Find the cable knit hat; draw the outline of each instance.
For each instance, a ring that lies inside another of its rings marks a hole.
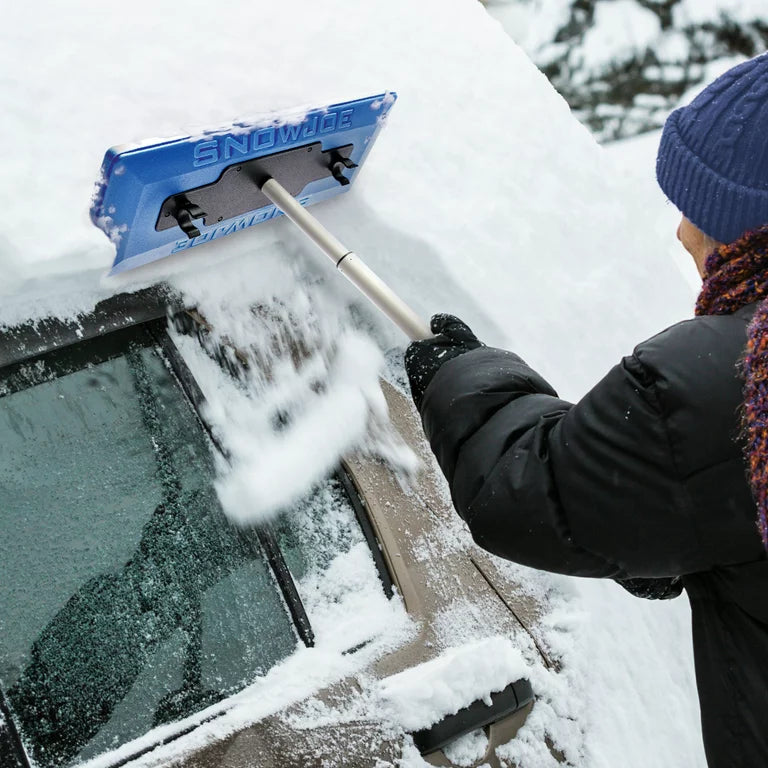
[[[688,105],[673,112],[666,121],[657,158],[657,180],[663,191],[688,219],[706,234],[718,241],[728,243],[738,239],[745,232],[768,224],[768,53],[732,68],[708,86]]]

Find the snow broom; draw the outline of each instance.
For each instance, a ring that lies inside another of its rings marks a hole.
[[[412,340],[431,337],[429,326],[350,250],[308,213],[306,207],[349,189],[380,130],[396,96],[389,93],[312,110],[293,120],[282,118],[233,125],[201,134],[113,147],[106,152],[91,210],[91,219],[117,246],[111,275],[208,243],[284,214],[334,262],[336,268]]]

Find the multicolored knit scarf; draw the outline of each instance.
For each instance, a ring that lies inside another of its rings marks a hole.
[[[748,328],[746,348],[742,360],[742,369],[744,377],[744,451],[748,464],[751,489],[758,508],[758,528],[764,545],[768,549],[768,301],[762,301],[768,298],[768,225],[745,235],[735,242],[719,247],[706,260],[703,286],[696,305],[696,315],[721,315],[730,314],[753,302],[761,301]]]

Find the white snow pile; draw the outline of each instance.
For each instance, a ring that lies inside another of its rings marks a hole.
[[[475,0],[400,0],[362,5],[351,0],[294,0],[259,6],[241,0],[176,4],[136,0],[116,24],[111,7],[77,0],[64,5],[19,4],[0,32],[3,106],[0,196],[4,222],[0,237],[0,324],[89,310],[103,296],[165,280],[209,318],[219,336],[244,349],[258,347],[289,318],[297,319],[290,339],[311,340],[302,362],[287,364],[282,354],[267,357],[279,386],[236,389],[197,346],[182,351],[210,397],[212,421],[234,460],[232,474],[222,476],[221,495],[242,511],[290,498],[360,438],[380,403],[372,385],[386,350],[396,379],[403,340],[316,258],[284,218],[119,276],[107,279],[114,247],[87,219],[92,185],[106,147],[151,136],[179,135],[267,109],[336,102],[393,89],[400,97],[353,190],[312,210],[424,316],[447,310],[460,316],[489,344],[515,349],[567,398],[578,398],[640,340],[691,313],[692,292],[667,252],[674,235],[660,200],[649,201],[573,117],[545,78]],[[684,600],[661,612],[628,597],[609,599],[589,584],[568,589],[564,580],[540,577],[560,599],[558,616],[542,623],[542,642],[559,650],[563,670],[600,670],[601,675],[559,675],[560,698],[589,701],[576,722],[559,712],[556,698],[536,709],[519,743],[550,736],[571,754],[589,754],[585,768],[662,765],[669,751],[690,756],[675,766],[703,766],[695,693]],[[158,759],[224,734],[361,668],[408,634],[402,611],[373,602],[375,641],[360,655],[343,656],[337,636],[296,654],[236,699],[244,703],[158,753]],[[279,308],[274,323],[261,321],[254,307]],[[664,680],[664,697],[642,683],[648,679]],[[274,415],[285,411],[289,417],[281,429],[272,429]],[[670,736],[669,723],[687,724]],[[662,734],[641,741],[637,733]]]
[[[507,685],[526,676],[527,665],[521,653],[507,637],[495,636],[447,650],[436,658],[384,679],[380,682],[379,693],[392,719],[408,731],[417,731],[428,727],[480,699],[491,706],[491,694],[503,690]]]

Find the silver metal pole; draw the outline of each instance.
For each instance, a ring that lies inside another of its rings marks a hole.
[[[260,188],[266,197],[273,203],[295,224],[333,261],[338,270],[350,281],[412,340],[422,340],[433,336],[427,324],[382,280],[353,253],[320,224],[287,190],[274,179],[270,179]]]

